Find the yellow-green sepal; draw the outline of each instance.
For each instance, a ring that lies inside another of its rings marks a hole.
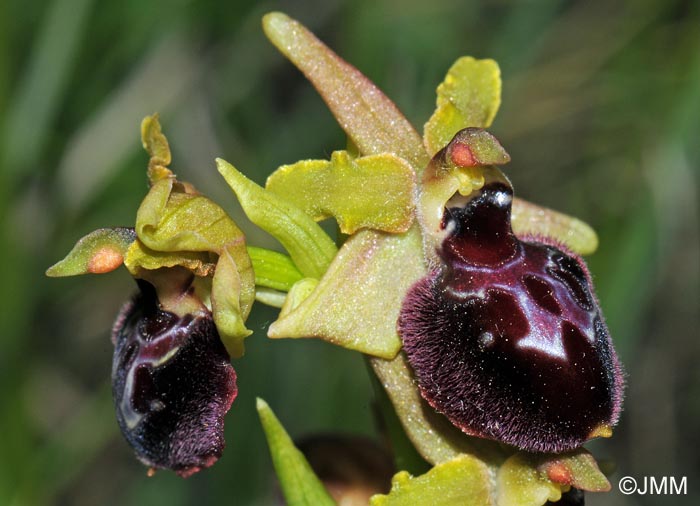
[[[122,265],[127,251],[136,238],[135,229],[123,227],[104,228],[93,231],[79,240],[65,258],[47,269],[46,275],[52,277],[60,277],[94,273],[98,274],[110,272]]]
[[[389,234],[366,230],[356,233],[347,240],[318,284],[308,297],[292,310],[281,315],[268,329],[268,336],[272,338],[293,338],[312,337],[319,338],[340,346],[378,357],[393,358],[402,346],[396,330],[396,322],[404,295],[413,283],[425,274],[422,253],[421,237],[416,227],[412,227],[406,234]]]
[[[582,255],[588,255],[594,253],[598,246],[598,235],[592,227],[580,219],[526,201],[515,197],[513,201],[511,221],[514,233],[520,237],[530,237],[553,240],[559,243],[575,253]]]
[[[414,215],[415,172],[409,163],[395,155],[387,153],[354,158],[346,151],[335,151],[329,160],[306,160],[281,167],[267,178],[266,189],[285,198],[317,221],[331,217],[337,220],[342,233],[351,234],[362,228],[368,228],[394,233],[405,232],[411,225]]]
[[[457,60],[449,70],[444,80],[437,88],[437,108],[424,127],[424,145],[431,157],[445,146],[457,132],[467,127],[486,128],[490,126],[499,108],[501,99],[501,81],[499,65],[492,59],[479,60],[466,56]]]

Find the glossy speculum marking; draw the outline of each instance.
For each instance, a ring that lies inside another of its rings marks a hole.
[[[467,197],[454,198],[445,208],[442,223],[445,235],[438,250],[439,266],[412,287],[404,301],[397,325],[408,359],[416,375],[422,396],[436,409],[467,434],[498,440],[529,451],[558,452],[578,447],[593,436],[606,434],[617,421],[621,407],[622,373],[583,261],[573,254],[554,244],[547,244],[538,239],[516,237],[511,230],[512,187],[505,178],[490,181]]]
[[[123,308],[114,326],[113,337],[115,348],[112,371],[113,394],[118,424],[124,436],[134,449],[138,458],[153,469],[162,468],[172,469],[184,477],[210,466],[220,457],[224,448],[223,419],[237,394],[236,375],[210,315],[186,315],[182,317],[160,309],[155,290],[146,281],[139,281],[141,292]]]

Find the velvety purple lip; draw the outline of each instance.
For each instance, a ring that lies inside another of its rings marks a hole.
[[[152,468],[172,469],[182,476],[188,476],[216,462],[224,450],[223,419],[237,394],[236,375],[210,315],[188,315],[181,317],[159,308],[155,290],[147,282],[140,282],[141,293],[123,307],[112,332],[115,346],[112,373],[113,393],[118,423],[125,438],[134,449],[138,458]]]
[[[448,233],[438,252],[442,264],[413,286],[404,300],[398,323],[398,329],[409,361],[416,375],[422,396],[437,410],[468,434],[498,440],[529,451],[558,452],[578,447],[589,438],[606,431],[618,421],[622,396],[622,373],[583,261],[563,248],[529,239],[521,240],[513,234],[510,223],[512,190],[506,182],[492,182],[461,206],[449,207],[444,212],[443,227]]]

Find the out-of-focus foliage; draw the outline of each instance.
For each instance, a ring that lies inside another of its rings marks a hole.
[[[626,408],[614,439],[594,443],[595,453],[615,460],[619,475],[688,476],[690,496],[677,498],[676,505],[697,501],[700,410],[700,374],[698,370],[698,167],[700,163],[700,5],[688,0],[533,2],[380,1],[224,2],[97,2],[93,0],[11,1],[0,3],[0,274],[4,287],[0,304],[0,504],[268,504],[274,500],[274,477],[255,409],[255,396],[267,398],[293,437],[312,432],[336,430],[374,434],[370,386],[360,357],[315,340],[269,340],[263,336],[276,310],[257,309],[246,325],[256,332],[246,340],[246,360],[236,361],[241,393],[227,420],[227,450],[217,466],[186,481],[164,473],[148,479],[119,437],[108,386],[112,347],[107,333],[117,309],[133,290],[130,277],[120,270],[95,283],[88,279],[48,280],[42,273],[82,235],[101,226],[129,225],[147,189],[143,168],[148,161],[137,136],[140,118],[157,110],[168,127],[177,173],[225,208],[247,232],[249,243],[275,249],[275,242],[249,225],[215,168],[214,157],[223,157],[260,184],[280,165],[302,159],[326,159],[347,142],[315,91],[264,38],[259,21],[264,12],[278,8],[303,22],[385,91],[419,130],[435,106],[434,90],[455,58],[465,54],[498,60],[504,83],[500,114],[491,128],[513,158],[506,170],[519,196],[579,217],[596,228],[601,246],[588,260],[610,330],[629,375]],[[614,491],[604,496],[588,495],[587,504],[634,504],[634,500]]]

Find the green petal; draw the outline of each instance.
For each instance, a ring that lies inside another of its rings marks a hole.
[[[559,212],[530,203],[521,199],[515,198],[513,202],[512,213],[512,226],[515,234],[521,237],[528,236],[550,238],[555,240],[576,253],[583,255],[588,255],[594,253],[598,246],[598,238],[596,232],[586,223],[578,219]]]
[[[211,299],[213,318],[222,341],[230,355],[234,358],[240,358],[244,352],[243,340],[253,332],[246,328],[244,323],[249,313],[255,295],[254,286],[243,286],[242,280],[244,273],[240,271],[240,267],[236,262],[229,248],[224,248],[219,257],[212,282]],[[245,307],[243,301],[247,301]],[[252,267],[248,270],[252,272]]]
[[[500,70],[497,63],[491,59],[477,60],[471,57],[462,57],[456,61],[449,70],[445,79],[437,88],[437,109],[424,127],[424,141],[426,149],[431,156],[444,147],[458,131],[468,127],[486,128],[490,126],[499,108],[501,99],[501,87]]]
[[[287,338],[316,337],[344,347],[372,355],[387,358],[394,357],[402,345],[396,331],[396,323],[403,298],[409,287],[425,273],[420,235],[415,227],[405,234],[382,234],[370,231],[361,231],[349,238],[343,246],[316,288],[295,310],[283,315],[268,328],[268,336],[272,338]]]
[[[77,275],[89,273],[104,273],[112,271],[122,265],[127,249],[136,239],[136,234],[132,228],[120,227],[116,228],[105,228],[94,231],[79,240],[65,258],[48,269],[46,275],[52,277],[60,277]]]
[[[276,238],[289,253],[294,263],[304,276],[320,278],[326,270],[337,251],[335,244],[313,219],[285,199],[262,188],[247,178],[226,161],[217,158],[217,168],[236,195],[245,213],[252,222]]]
[[[288,292],[297,281],[301,280],[303,276],[289,256],[283,254],[275,251],[257,247],[249,246],[247,249],[250,257],[255,275],[255,282],[256,286],[264,287],[286,292]]]
[[[339,123],[363,155],[393,153],[419,168],[424,167],[428,160],[419,135],[395,105],[364,75],[337,55],[301,24],[282,13],[274,12],[263,17],[263,28],[268,38],[291,62],[299,68],[318,91]]]
[[[396,156],[388,153],[357,158],[353,158],[345,151],[337,151],[332,154],[330,161],[320,160],[308,160],[281,167],[267,179],[266,189],[285,198],[318,221],[330,217],[336,218],[343,233],[351,234],[361,228],[369,228],[395,233],[407,231],[413,221],[414,209],[413,200],[416,186],[414,170],[407,162]]]
[[[494,503],[491,494],[491,476],[488,467],[476,458],[466,455],[461,455],[452,460],[448,461],[436,466],[426,473],[417,477],[411,477],[409,473],[402,471],[393,476],[391,492],[387,495],[376,495],[371,498],[370,506],[412,506],[417,505],[448,506],[458,505],[469,506],[486,506]]]
[[[153,184],[159,180],[173,177],[172,172],[167,168],[171,162],[171,153],[167,139],[162,132],[158,114],[143,118],[141,125],[141,135],[143,147],[148,153],[150,157],[148,169],[148,175],[149,181]]]
[[[304,456],[294,445],[288,434],[266,402],[258,397],[257,402],[257,409],[268,443],[274,467],[285,499],[288,506],[331,506],[335,503],[313,470]]]

